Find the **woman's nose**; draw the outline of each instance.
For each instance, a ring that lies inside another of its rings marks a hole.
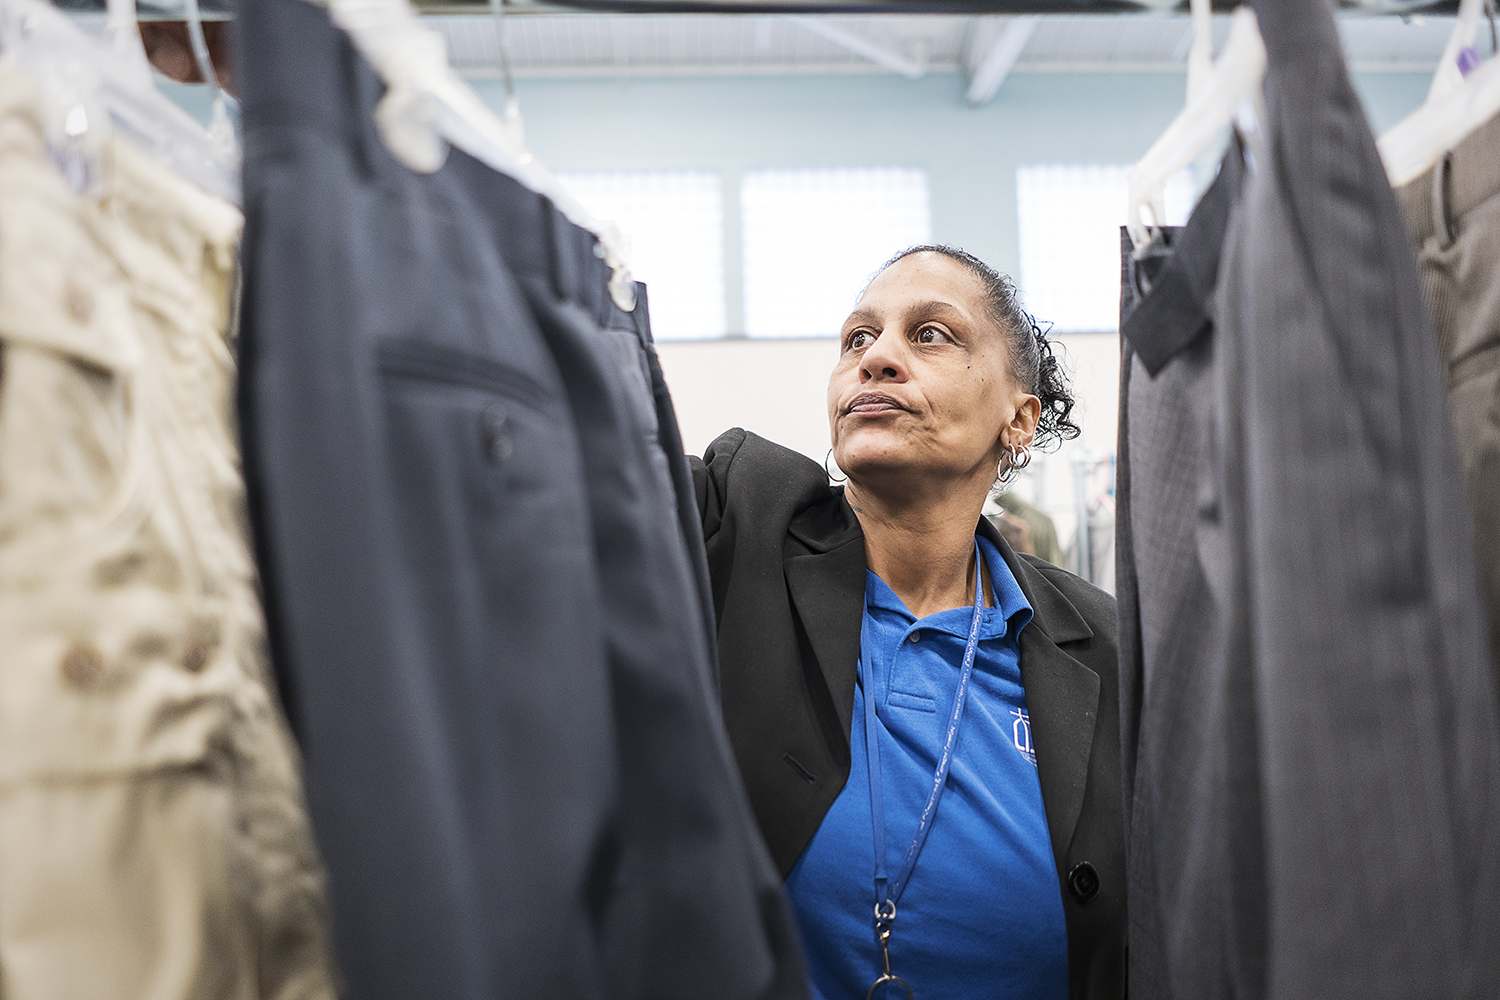
[[[881,335],[866,351],[861,360],[861,381],[904,381],[906,376],[906,367],[897,338]]]

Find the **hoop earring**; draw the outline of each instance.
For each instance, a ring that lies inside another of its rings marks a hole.
[[[834,476],[830,470],[828,464],[832,454],[831,446],[825,456],[825,460],[823,465],[825,473],[831,481],[841,484],[847,482],[847,476],[841,478]]]
[[[1024,469],[1029,465],[1032,458],[1032,451],[1030,445],[1017,446],[1011,445],[1006,448],[1007,456],[997,471],[997,481],[1002,488],[1013,483],[1020,471]]]
[[[1029,466],[1032,458],[1032,449],[1030,445],[1023,445],[1019,446],[1012,446],[1008,449],[1010,457],[1010,466],[1017,471],[1022,470]]]

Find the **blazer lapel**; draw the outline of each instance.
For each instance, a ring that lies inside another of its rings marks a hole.
[[[1071,602],[1037,569],[1017,556],[988,521],[981,519],[979,531],[998,548],[1034,609],[1033,621],[1021,632],[1020,665],[1044,805],[1055,857],[1065,859],[1081,811],[1087,781],[1100,697],[1100,679],[1097,673],[1069,654],[1062,646],[1091,638],[1093,633]]]
[[[1055,853],[1060,858],[1065,857],[1081,811],[1088,774],[1099,701],[1100,681],[1098,675],[1062,650],[1042,631],[1028,627],[1021,635],[1021,669],[1045,809]]]
[[[810,508],[791,523],[788,533],[813,551],[784,558],[784,572],[790,596],[816,658],[837,715],[846,744],[850,733],[864,603],[866,564],[862,533],[856,520],[840,496],[834,504]]]

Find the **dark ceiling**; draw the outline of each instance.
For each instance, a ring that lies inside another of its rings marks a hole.
[[[1176,11],[1186,13],[1187,0],[1174,4],[1169,0],[540,0],[507,0],[506,8],[518,13],[575,10],[622,13],[705,12],[730,13],[800,13],[1066,14],[1152,12]],[[1450,13],[1457,10],[1457,0],[1338,0],[1345,9],[1375,13]],[[489,0],[414,0],[418,10],[431,13],[479,13],[490,9]],[[138,0],[139,15],[144,19],[181,19],[182,0]],[[231,16],[235,0],[198,0],[204,16],[216,19]],[[52,0],[61,8],[79,11],[104,11],[106,0]],[[1213,0],[1216,10],[1228,11],[1238,4],[1233,0]]]
[[[1187,13],[1188,2],[1175,3],[1145,0],[552,0],[553,4],[571,8],[615,12],[821,13],[1055,14],[1122,13],[1141,11]],[[1343,8],[1383,13],[1417,12],[1432,13],[1457,11],[1456,0],[1338,0]],[[1238,6],[1237,0],[1214,0],[1214,9],[1227,12]],[[487,6],[487,0],[473,0],[471,7]],[[451,2],[442,6],[459,7]]]

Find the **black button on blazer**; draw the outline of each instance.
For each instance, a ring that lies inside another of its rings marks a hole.
[[[722,434],[692,466],[705,536],[718,627],[721,697],[729,736],[762,832],[783,877],[794,865],[847,780],[850,768],[850,736],[866,570],[862,531],[839,486],[831,488],[817,462],[738,428]],[[1114,598],[1043,560],[1017,555],[986,520],[975,529],[998,548],[1035,611],[1021,638],[1020,664],[1067,929],[1071,999],[1124,997],[1125,889]]]

